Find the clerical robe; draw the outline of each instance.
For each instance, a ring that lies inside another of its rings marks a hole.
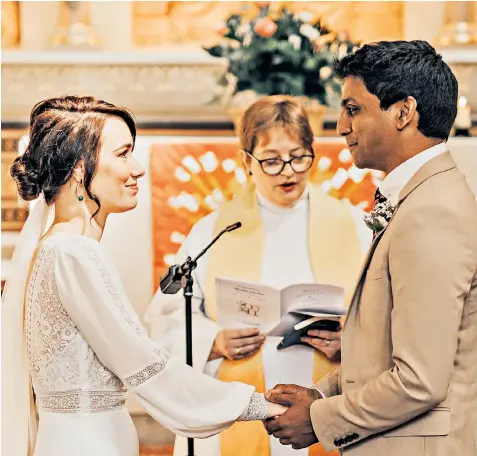
[[[329,361],[323,354],[309,346],[294,346],[280,351],[276,349],[279,339],[268,338],[259,352],[251,357],[238,361],[220,359],[207,361],[217,333],[221,328],[215,323],[215,277],[225,277],[259,282],[279,289],[292,284],[316,282],[343,286],[348,294],[352,291],[362,258],[371,241],[371,232],[364,224],[361,210],[323,194],[318,188],[309,187],[293,208],[276,207],[250,186],[232,201],[223,204],[221,208],[205,217],[194,226],[179,251],[176,259],[179,264],[188,256],[195,256],[226,226],[237,221],[242,221],[242,228],[227,234],[201,259],[194,273],[193,322],[193,367],[224,381],[240,381],[255,385],[258,391],[268,390],[279,383],[310,385],[336,367],[336,363]],[[197,456],[249,456],[296,456],[325,454],[320,445],[297,451],[268,436],[262,424],[257,422],[247,427],[238,422],[225,433],[203,440],[196,440],[195,449]],[[164,295],[158,291],[146,315],[146,320],[151,326],[152,337],[160,341],[164,348],[173,354],[185,356],[185,331],[184,302],[182,294]],[[186,454],[186,440],[177,437],[174,455]]]

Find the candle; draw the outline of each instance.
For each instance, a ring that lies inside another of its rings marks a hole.
[[[457,115],[454,124],[455,128],[458,129],[467,130],[471,128],[471,113],[470,106],[468,106],[467,100],[464,96],[460,96],[458,102],[458,106]]]

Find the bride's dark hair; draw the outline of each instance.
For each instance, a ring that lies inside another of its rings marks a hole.
[[[84,187],[87,194],[100,208],[100,201],[90,190],[91,182],[95,174],[98,155],[101,145],[101,136],[106,118],[113,116],[121,118],[128,126],[134,142],[136,135],[136,127],[132,114],[126,109],[92,97],[63,96],[44,100],[35,105],[30,114],[29,144],[25,152],[14,161],[10,171],[11,175],[16,182],[21,198],[27,201],[34,200],[43,192],[47,205],[53,203],[64,185],[69,181],[78,162],[83,159],[85,164]]]

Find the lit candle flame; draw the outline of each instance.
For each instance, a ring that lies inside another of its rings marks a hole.
[[[460,96],[458,100],[458,106],[459,108],[463,108],[463,107],[467,106],[467,100],[465,96]]]

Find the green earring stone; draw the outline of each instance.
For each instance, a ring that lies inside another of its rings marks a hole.
[[[78,201],[81,202],[84,200],[84,196],[83,195],[79,195],[78,197]]]

